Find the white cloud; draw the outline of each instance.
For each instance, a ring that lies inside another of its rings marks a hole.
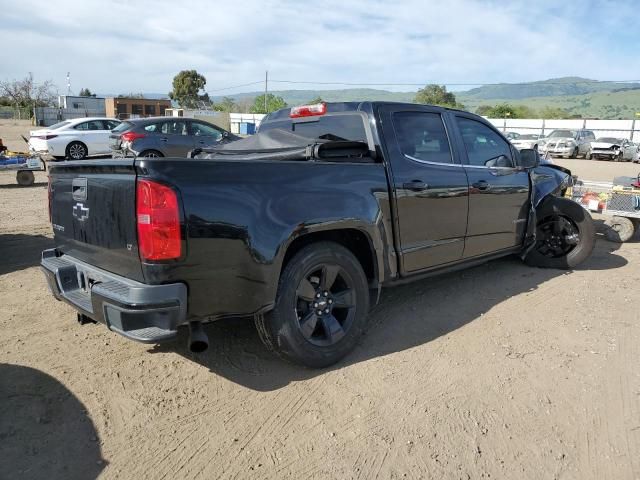
[[[3,22],[0,37],[1,78],[20,78],[31,70],[39,80],[53,79],[64,91],[66,71],[71,71],[74,91],[86,86],[94,91],[115,93],[134,92],[169,92],[172,78],[179,70],[195,68],[206,76],[208,90],[260,80],[268,68],[273,79],[376,83],[485,82],[513,82],[572,75],[604,79],[632,79],[640,76],[640,67],[630,60],[631,37],[624,32],[634,2],[592,2],[560,4],[547,0],[540,2],[503,2],[470,0],[428,1],[300,1],[250,0],[230,2],[143,0],[134,2],[86,0],[82,1],[0,0]],[[275,84],[274,88],[293,88],[286,84]],[[618,36],[604,35],[602,30],[614,32]]]

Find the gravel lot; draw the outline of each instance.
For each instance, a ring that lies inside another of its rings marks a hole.
[[[0,478],[86,479],[91,478],[319,478],[372,479],[377,478],[640,479],[640,267],[640,241],[612,244],[599,234],[593,257],[572,272],[528,268],[515,258],[499,260],[472,269],[386,290],[371,314],[369,331],[353,354],[333,368],[315,372],[277,361],[263,348],[250,322],[234,320],[207,326],[212,345],[205,354],[189,354],[185,337],[175,344],[149,346],[133,343],[96,325],[78,326],[72,309],[50,297],[38,265],[40,251],[52,244],[46,209],[46,175],[38,173],[35,187],[18,188],[12,175],[0,175]],[[560,161],[586,180],[610,180],[613,176],[638,174],[638,165],[579,160]],[[29,126],[0,121],[0,135],[11,148],[22,149],[16,133],[28,131]]]

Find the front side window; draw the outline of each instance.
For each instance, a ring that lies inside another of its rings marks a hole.
[[[467,153],[468,161],[464,163],[472,166],[489,167],[513,167],[510,145],[500,135],[483,123],[463,117],[456,117],[459,129],[463,139]]]
[[[120,125],[120,122],[118,122],[111,120],[104,120],[103,123],[105,127],[104,129],[108,130],[112,130],[116,128]]]
[[[222,139],[222,132],[211,126],[203,123],[197,122],[192,122],[191,127],[192,135],[197,136],[205,136],[214,137],[216,141]]]
[[[165,134],[176,135],[188,135],[187,126],[186,122],[182,121],[170,121],[162,123],[161,128],[161,133]]]
[[[437,113],[408,111],[409,112],[396,112],[393,116],[393,123],[399,147],[403,155],[414,159],[438,163],[451,164],[453,161],[447,134],[441,116]]]

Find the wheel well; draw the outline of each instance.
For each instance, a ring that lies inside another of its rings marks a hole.
[[[65,153],[68,153],[69,149],[70,146],[75,143],[81,144],[86,150],[88,155],[88,149],[87,145],[83,142],[78,140],[74,140],[70,142],[69,142],[65,149]]]
[[[304,235],[297,238],[289,245],[282,263],[281,272],[285,268],[289,260],[299,251],[306,246],[319,241],[329,241],[337,243],[348,249],[357,259],[361,265],[368,280],[371,281],[377,279],[377,270],[374,261],[375,256],[371,245],[366,234],[356,229],[342,229],[326,231],[316,232]]]

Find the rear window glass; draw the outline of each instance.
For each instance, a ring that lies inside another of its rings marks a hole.
[[[278,128],[294,132],[297,134],[310,138],[317,138],[333,140],[343,140],[367,142],[366,131],[364,125],[363,118],[359,115],[356,114],[352,115],[329,115],[318,117],[311,117],[313,121],[294,122],[290,119],[265,123],[260,126],[260,132]]]
[[[72,122],[67,121],[64,121],[57,123],[50,126],[48,129],[53,130],[53,129],[57,129],[70,124]]]
[[[130,122],[121,122],[117,127],[112,130],[112,132],[123,132],[131,128],[134,125]]]

